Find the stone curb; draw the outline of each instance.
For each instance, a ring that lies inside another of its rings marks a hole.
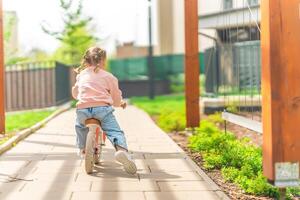
[[[193,167],[200,176],[215,193],[221,200],[230,200],[230,199],[221,189],[204,171],[187,155],[185,151],[183,151],[180,146],[179,146],[168,136],[170,140],[172,140],[179,149],[182,150],[182,151],[184,155],[184,159]]]
[[[188,156],[186,156],[186,159],[190,165],[191,165],[195,168],[197,172],[208,184],[218,196],[221,200],[230,200],[230,199],[220,188],[203,170]],[[190,136],[192,136],[192,133],[187,131],[187,135]],[[178,147],[180,148],[179,145]]]
[[[15,146],[16,144],[30,135],[35,132],[39,129],[46,125],[47,123],[48,122],[60,114],[70,109],[71,107],[71,103],[69,102],[57,108],[59,109],[53,113],[49,116],[43,120],[28,128],[19,132],[7,141],[4,144],[0,145],[0,155],[7,151],[11,148]]]
[[[204,171],[188,156],[185,159],[187,160],[189,164],[193,166],[196,170],[197,172],[212,189],[221,200],[230,200],[230,199],[220,188]]]

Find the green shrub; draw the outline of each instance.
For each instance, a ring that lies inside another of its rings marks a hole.
[[[208,121],[212,122],[216,124],[219,124],[224,123],[224,118],[223,120],[222,116],[220,112],[215,112],[217,113],[208,116]]]
[[[228,112],[233,113],[238,113],[238,105],[237,107],[236,103],[232,103],[232,104],[227,106],[226,109]]]
[[[197,129],[197,133],[189,138],[189,146],[192,150],[200,152],[202,154],[205,168],[209,170],[216,169],[220,169],[225,180],[232,182],[240,186],[246,193],[258,195],[263,195],[273,197],[278,197],[278,190],[274,187],[270,185],[262,175],[262,153],[261,149],[250,144],[248,140],[238,140],[232,133],[225,133],[217,128],[214,124],[208,121],[202,121],[199,129]]]
[[[186,126],[185,113],[185,111],[183,110],[179,110],[175,109],[175,110],[168,109],[164,109],[160,114],[158,118],[158,124],[163,130],[167,132],[178,131],[184,130]]]
[[[185,79],[184,74],[176,74],[174,75],[170,75],[168,78],[170,82],[170,88],[172,93],[178,93],[183,92],[185,91],[185,87],[184,80]]]

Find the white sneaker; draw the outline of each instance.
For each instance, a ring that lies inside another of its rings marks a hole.
[[[135,174],[137,172],[137,168],[135,163],[129,154],[125,151],[120,150],[115,153],[115,159],[123,165],[125,171],[130,174]]]

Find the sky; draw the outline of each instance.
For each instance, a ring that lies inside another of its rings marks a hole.
[[[148,37],[148,0],[83,0],[84,12],[85,15],[92,16],[94,19],[92,23],[97,37],[103,38],[102,46],[110,52],[112,52],[115,46],[116,42],[124,42],[135,41],[137,45],[147,45]],[[12,10],[17,12],[18,19],[19,43],[23,51],[28,51],[33,48],[41,48],[48,52],[52,52],[59,46],[59,42],[50,36],[44,33],[41,29],[41,24],[46,24],[54,30],[60,30],[63,24],[61,20],[62,13],[59,4],[60,0],[3,0],[3,4],[4,10]],[[154,19],[153,25],[155,28],[156,20],[155,11],[153,15]],[[155,9],[155,0],[154,0],[153,6]],[[156,29],[154,28],[153,32],[155,33]],[[155,35],[153,40],[156,40]]]

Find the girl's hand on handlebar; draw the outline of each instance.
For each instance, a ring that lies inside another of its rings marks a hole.
[[[126,101],[122,101],[120,106],[124,109],[127,107],[127,102]]]

